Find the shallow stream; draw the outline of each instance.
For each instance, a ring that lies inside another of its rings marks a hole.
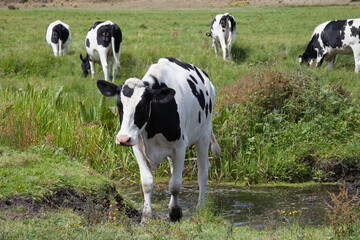
[[[326,203],[331,203],[329,192],[334,193],[339,193],[339,187],[334,185],[315,185],[300,187],[276,186],[254,187],[219,185],[208,185],[206,195],[206,203],[209,207],[216,215],[221,215],[236,226],[245,224],[254,227],[262,228],[266,226],[283,224],[296,222],[301,225],[316,226],[327,224],[327,211],[328,207]],[[197,203],[198,193],[198,187],[195,185],[189,185],[183,184],[180,195],[180,202],[183,209],[184,218],[189,218],[193,211]],[[170,196],[168,189],[166,185],[154,186],[152,201],[155,216],[159,215],[166,216],[168,212],[167,207]],[[142,193],[139,191],[140,187],[127,189],[127,196],[141,211],[143,198]]]

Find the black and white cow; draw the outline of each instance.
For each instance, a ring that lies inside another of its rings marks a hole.
[[[60,56],[64,56],[68,54],[69,44],[70,46],[71,40],[71,36],[70,27],[66,24],[59,20],[56,21],[51,23],[48,27],[46,33],[46,39],[48,44],[52,47],[55,57]],[[63,52],[61,51],[64,50]]]
[[[223,59],[226,60],[226,54],[230,60],[231,58],[231,48],[235,38],[236,34],[236,23],[234,17],[229,14],[230,13],[226,13],[222,15],[221,14],[216,16],[211,25],[210,32],[205,34],[209,37],[212,36],[212,46],[215,50],[215,54],[218,55],[218,45],[220,44],[223,54]]]
[[[142,222],[151,217],[151,195],[153,187],[153,177],[149,167],[156,168],[167,156],[170,164],[172,176],[169,185],[171,196],[169,207],[169,216],[172,221],[177,221],[183,216],[178,197],[182,181],[182,173],[186,148],[191,145],[195,145],[197,155],[199,194],[199,206],[204,202],[206,185],[208,178],[208,170],[210,165],[208,155],[209,144],[211,143],[211,150],[216,157],[220,154],[220,148],[217,142],[212,129],[212,114],[215,97],[215,90],[206,73],[191,64],[182,62],[174,58],[160,58],[157,64],[152,64],[142,80],[133,77],[125,81],[123,85],[118,86],[112,83],[102,80],[97,81],[98,88],[103,95],[108,97],[117,96],[117,106],[119,111],[121,128],[116,137],[116,145],[131,146],[139,165],[144,198],[144,204]]]
[[[110,61],[113,60],[113,82],[115,79],[117,74],[117,70],[120,66],[120,62],[119,60],[121,51],[122,41],[122,33],[119,26],[110,21],[104,22],[96,22],[89,30],[86,37],[85,42],[87,55],[84,59],[81,53],[80,58],[82,61],[81,67],[82,67],[84,77],[88,76],[88,71],[91,70],[92,78],[94,78],[95,72],[95,63],[101,63],[104,74],[105,80],[109,82],[110,74]]]
[[[304,64],[313,65],[316,58],[316,67],[320,67],[324,60],[328,62],[328,69],[330,70],[333,66],[335,58],[337,54],[354,54],[355,64],[355,72],[358,73],[360,69],[360,19],[350,19],[346,20],[339,20],[324,22],[316,27],[312,35],[311,40],[306,49],[303,55],[299,55],[299,63]]]

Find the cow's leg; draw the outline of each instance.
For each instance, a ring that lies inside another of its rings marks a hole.
[[[228,43],[228,59],[231,59],[232,58],[231,53],[231,49],[233,42],[235,38],[235,34],[234,33],[230,33],[230,35]]]
[[[90,67],[92,78],[93,79],[94,79],[96,71],[95,66],[95,65],[94,61],[90,59],[89,61]]]
[[[220,38],[220,44],[222,49],[223,55],[223,60],[227,59],[226,58],[226,47],[225,38],[226,37],[222,36]]]
[[[212,47],[214,48],[216,56],[218,55],[218,47],[216,41],[216,39],[214,38],[212,38],[212,43],[213,41]]]
[[[145,157],[138,147],[134,146],[133,148],[134,154],[138,163],[139,167],[142,186],[144,197],[144,205],[143,209],[141,222],[143,223],[148,221],[152,218],[151,203],[151,197],[153,186],[153,177],[149,168]]]
[[[360,69],[360,46],[356,46],[352,47],[352,48],[354,56],[355,66],[355,73],[359,73]]]
[[[171,196],[169,206],[169,217],[171,221],[177,221],[181,219],[182,217],[182,209],[181,209],[178,197],[181,188],[182,178],[182,174],[184,165],[185,151],[185,147],[181,149],[178,149],[175,154],[175,155],[169,158],[170,164],[172,167],[172,174],[169,185],[169,190],[171,194]]]
[[[210,164],[208,156],[208,152],[210,140],[208,138],[204,138],[196,143],[195,144],[197,156],[198,174],[199,195],[198,203],[198,207],[202,207],[200,206],[203,205],[205,198],[205,194],[208,177],[208,171],[210,167]]]
[[[58,48],[58,44],[51,43],[53,44],[51,44],[53,51],[53,52],[56,58],[58,55],[58,50],[59,52]]]
[[[102,53],[99,52],[100,58],[101,63],[104,74],[105,80],[108,81],[109,81],[110,75],[109,77],[110,73],[110,67],[109,69],[110,64],[108,62],[107,57],[107,53],[106,51]]]
[[[65,44],[63,56],[64,55],[65,57],[68,53],[69,48],[69,44]]]
[[[328,59],[325,60],[328,62],[328,70],[331,70],[333,67],[336,55],[335,54],[333,55],[328,56]]]
[[[62,53],[63,44],[62,40],[59,39],[59,56],[63,56]]]
[[[114,82],[118,71],[118,67],[116,63],[115,58],[113,61],[113,65],[112,78],[113,83]]]

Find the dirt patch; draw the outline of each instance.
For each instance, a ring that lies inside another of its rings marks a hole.
[[[105,219],[108,219],[110,212],[116,210],[119,216],[127,216],[136,222],[140,222],[141,213],[127,204],[122,197],[118,194],[114,188],[110,188],[104,196],[96,196],[89,194],[80,193],[73,189],[69,189],[61,188],[56,191],[54,195],[45,198],[40,201],[36,201],[32,197],[24,196],[11,196],[8,200],[0,201],[0,212],[5,212],[0,217],[5,220],[14,219],[22,219],[32,217],[37,217],[43,211],[55,211],[60,208],[69,208],[81,215],[85,215],[88,221],[92,223],[97,223]]]

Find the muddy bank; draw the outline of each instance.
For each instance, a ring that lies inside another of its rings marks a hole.
[[[128,205],[122,197],[116,192],[115,188],[108,188],[106,194],[99,196],[88,194],[80,193],[74,189],[61,188],[61,189],[56,190],[52,196],[46,197],[40,201],[37,201],[31,197],[27,196],[11,196],[8,200],[0,201],[0,218],[5,220],[14,219],[20,219],[39,216],[42,211],[55,211],[61,208],[68,208],[81,215],[86,216],[88,222],[93,223],[98,223],[109,218],[110,212],[116,211],[119,216],[127,216],[136,222],[140,222],[141,213]]]

